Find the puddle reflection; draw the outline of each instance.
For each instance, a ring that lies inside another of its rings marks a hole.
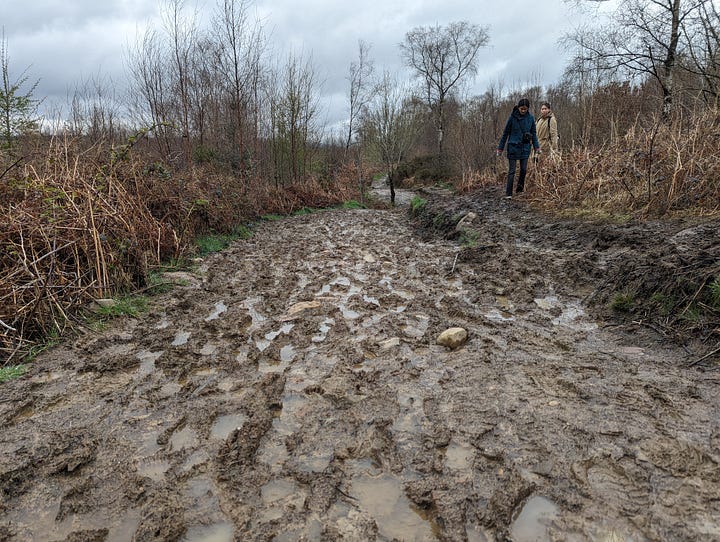
[[[298,487],[296,483],[291,480],[283,479],[272,480],[266,484],[261,488],[261,495],[264,502],[270,504],[291,496],[297,493]]]
[[[373,517],[376,522],[380,535],[389,539],[423,541],[429,541],[436,540],[431,523],[422,517],[412,506],[410,501],[403,491],[402,482],[396,477],[386,473],[377,476],[372,476],[368,474],[359,474],[352,478],[350,494],[359,502],[360,507]]]
[[[185,542],[231,542],[234,538],[234,527],[228,523],[223,523],[207,526],[198,526],[189,528],[182,540]]]
[[[212,425],[211,432],[211,438],[223,440],[227,439],[234,430],[240,428],[248,418],[242,414],[232,414],[227,415],[219,416]]]
[[[554,519],[558,517],[558,508],[552,501],[540,496],[533,496],[526,502],[521,511],[511,526],[510,530],[511,538],[514,542],[535,542],[539,540],[550,540],[549,526]]]
[[[171,346],[180,346],[184,345],[188,342],[190,335],[191,337],[191,332],[178,332],[175,337],[172,343],[171,342]]]
[[[247,310],[250,316],[252,321],[251,325],[248,329],[248,332],[252,332],[259,328],[262,322],[266,321],[267,318],[259,313],[254,306],[255,304],[260,302],[262,300],[258,297],[246,299],[243,303],[243,307]]]
[[[186,427],[181,430],[174,433],[171,437],[169,442],[171,451],[176,451],[196,446],[198,441],[195,431],[188,427]]]
[[[216,303],[213,311],[204,321],[209,322],[218,319],[221,315],[227,311],[227,307],[222,300],[221,302]]]
[[[137,467],[138,474],[149,478],[157,482],[162,481],[164,478],[166,473],[170,467],[169,462],[160,460],[144,460],[139,463]]]
[[[138,353],[136,357],[140,360],[140,366],[136,373],[140,377],[146,376],[154,372],[155,368],[155,363],[160,356],[164,353],[164,351],[154,352],[147,351],[143,351]]]
[[[469,445],[459,443],[452,441],[447,448],[445,455],[446,461],[446,465],[449,469],[456,470],[466,470],[471,468],[473,460],[475,456],[475,449]]]
[[[490,320],[497,321],[512,321],[516,318],[510,313],[506,311],[502,311],[497,309],[498,308],[494,308],[483,315]]]
[[[312,337],[312,342],[322,342],[326,339],[327,333],[331,330],[331,326],[335,324],[334,319],[328,318],[321,323],[319,327],[319,334]]]

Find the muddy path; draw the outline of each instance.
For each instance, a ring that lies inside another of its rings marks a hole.
[[[26,376],[0,386],[0,540],[277,540],[468,540],[472,541],[597,540],[720,540],[720,376],[717,371],[683,367],[688,352],[648,337],[628,335],[587,313],[583,301],[593,292],[595,270],[605,264],[585,246],[529,219],[521,204],[489,197],[472,203],[480,217],[470,251],[454,240],[423,234],[411,224],[406,209],[322,212],[259,225],[253,236],[206,260],[196,275],[185,275],[173,291],[153,298],[151,311],[140,318],[119,320],[103,333],[89,333],[38,358]],[[451,326],[467,329],[468,342],[453,351],[436,343],[438,335]]]

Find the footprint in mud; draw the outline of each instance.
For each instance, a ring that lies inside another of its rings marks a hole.
[[[351,478],[348,494],[356,499],[358,507],[375,521],[380,536],[389,540],[437,541],[437,526],[421,515],[405,494],[401,480],[390,473],[376,472],[372,466],[360,462],[350,466]]]

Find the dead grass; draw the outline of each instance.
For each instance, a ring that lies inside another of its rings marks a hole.
[[[266,213],[288,214],[303,207],[321,207],[338,204],[355,196],[356,173],[350,172],[330,185],[311,180],[282,187],[269,185],[261,180],[199,170],[178,173],[157,162],[145,162],[133,153],[125,152],[119,160],[118,153],[102,143],[85,149],[76,141],[65,139],[46,141],[43,153],[30,160],[3,160],[0,167],[0,227],[0,365],[23,356],[47,336],[60,334],[93,299],[111,296],[145,286],[149,271],[169,259],[182,259],[192,251],[194,238],[209,232],[226,233]]]
[[[656,122],[644,127],[636,124],[624,136],[597,148],[572,147],[552,156],[542,156],[537,164],[531,163],[528,181],[529,197],[533,204],[549,212],[587,216],[625,217],[712,216],[720,215],[720,162],[717,158],[717,150],[720,146],[720,112],[709,110],[702,115],[687,119],[680,118],[670,124]],[[504,162],[496,171],[485,171],[469,182],[466,178],[460,186],[466,192],[474,186],[493,184],[504,185],[506,166]]]

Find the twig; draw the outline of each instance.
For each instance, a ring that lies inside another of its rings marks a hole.
[[[716,354],[720,353],[720,347],[719,347],[714,350],[708,353],[702,357],[694,361],[687,364],[686,367],[692,367],[698,364],[712,356]]]
[[[9,171],[20,163],[25,157],[26,156],[22,156],[19,158],[4,170],[2,174],[0,174],[0,179],[2,179]]]
[[[4,323],[1,319],[0,321],[0,325],[1,325],[6,329],[10,331],[17,332],[17,329],[14,328]]]
[[[684,315],[698,296],[705,286],[707,282],[708,278],[706,277],[700,287],[696,292],[692,298],[688,303],[685,308],[680,314],[680,317]]]

